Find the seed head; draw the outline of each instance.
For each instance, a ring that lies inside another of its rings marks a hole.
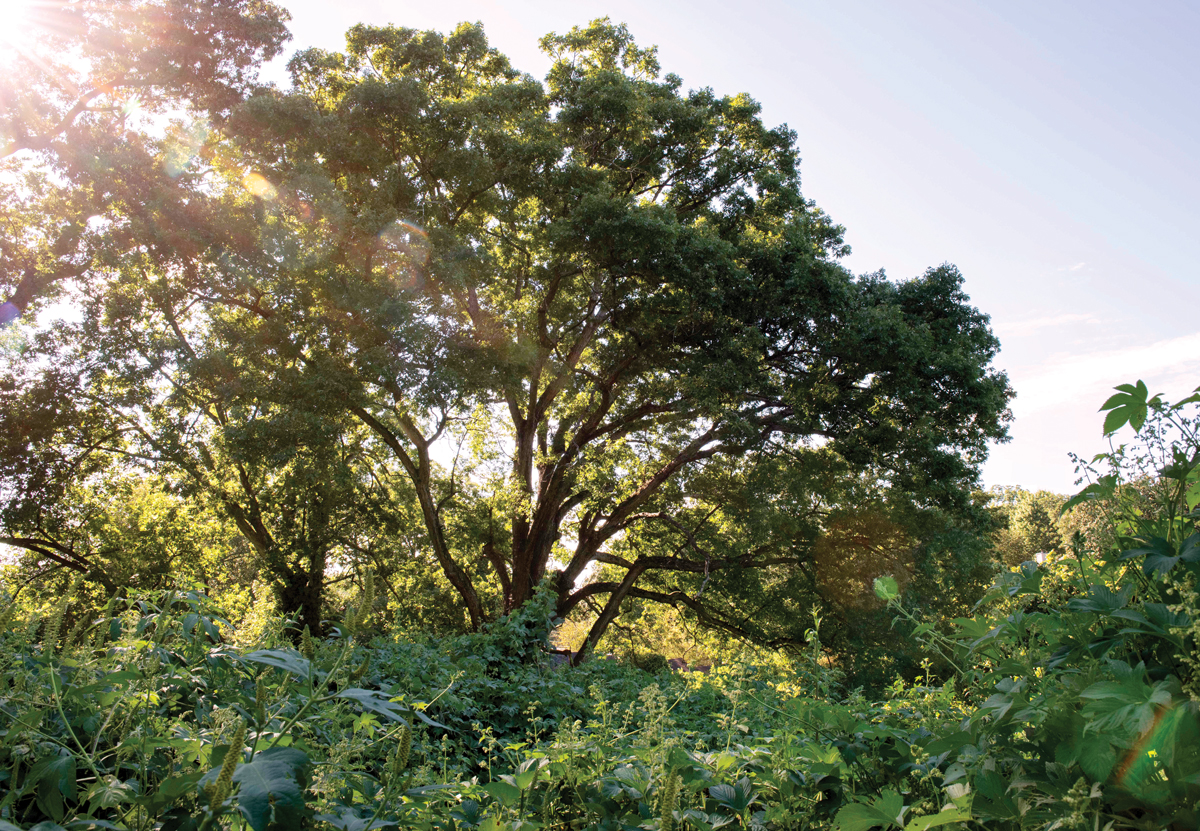
[[[260,678],[256,680],[255,697],[256,717],[257,723],[260,728],[265,725],[266,719],[265,707],[266,695],[265,685],[262,679]]]
[[[373,570],[368,570],[364,576],[362,593],[358,608],[356,628],[364,626],[368,623],[373,612],[375,596],[375,576]]]
[[[301,635],[301,653],[307,660],[312,661],[315,657],[315,646],[309,626],[305,625],[304,629]]]
[[[398,742],[391,761],[391,773],[393,778],[397,777],[406,769],[411,750],[412,738],[412,731],[409,725],[405,724],[400,733]]]
[[[57,605],[46,621],[43,636],[44,649],[47,655],[52,655],[56,651],[64,616],[67,608],[67,602],[65,599]]]
[[[210,809],[214,811],[220,807],[232,792],[232,786],[233,776],[243,750],[246,732],[246,723],[240,719],[234,733],[232,739],[216,780],[206,789],[209,800]]]
[[[660,812],[661,816],[660,831],[672,831],[674,824],[674,814],[678,801],[678,791],[681,779],[677,773],[671,772],[663,783],[660,798]]]

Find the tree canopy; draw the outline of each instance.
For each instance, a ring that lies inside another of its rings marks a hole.
[[[524,605],[544,583],[563,617],[586,605],[596,618],[586,641],[594,646],[629,597],[680,605],[710,624],[769,641],[796,639],[793,626],[764,627],[753,611],[829,582],[831,544],[816,545],[830,528],[847,538],[882,529],[858,548],[908,560],[979,515],[969,498],[989,441],[1004,440],[1011,388],[991,363],[999,344],[949,264],[904,281],[846,270],[843,230],[801,193],[795,134],[763,125],[753,99],[685,88],[622,27],[603,20],[541,41],[554,63],[544,83],[516,71],[473,24],[447,35],[390,27],[353,27],[344,54],[308,49],[291,58],[289,89],[252,86],[252,67],[280,48],[283,15],[268,5],[230,2],[162,6],[184,29],[181,50],[205,37],[219,45],[195,59],[116,49],[93,59],[104,69],[175,121],[132,120],[112,81],[72,97],[28,83],[26,98],[2,101],[13,170],[54,183],[42,193],[26,179],[5,192],[9,216],[0,234],[0,277],[22,309],[30,298],[71,291],[79,314],[34,332],[0,388],[8,444],[3,450],[6,534],[69,562],[79,553],[44,520],[56,494],[112,465],[153,469],[174,493],[224,514],[259,554],[285,606],[319,628],[321,588],[334,560],[427,561],[451,587],[473,628]],[[120,37],[151,37],[113,12]]]

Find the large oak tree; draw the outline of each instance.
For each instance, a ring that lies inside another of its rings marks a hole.
[[[309,572],[325,567],[311,549],[374,552],[406,522],[456,593],[472,627],[520,606],[547,580],[560,616],[591,605],[594,645],[630,596],[682,604],[713,624],[747,631],[707,590],[714,574],[784,574],[811,565],[819,525],[870,482],[873,509],[898,516],[963,514],[989,440],[1003,440],[1010,388],[989,363],[998,348],[985,316],[969,305],[958,271],[946,264],[903,282],[844,269],[842,230],[801,193],[794,134],[762,125],[754,100],[683,89],[622,27],[603,21],[542,41],[554,63],[544,84],[514,70],[473,25],[447,35],[394,28],[355,27],[343,54],[306,50],[291,59],[292,88],[261,91],[230,111],[204,141],[203,160],[176,180],[205,211],[204,227],[232,226],[186,246],[120,252],[80,273],[91,299],[82,324],[62,327],[46,348],[83,365],[84,398],[116,421],[122,447],[180,470],[198,495],[214,499],[284,574],[298,547],[308,551]],[[803,514],[804,533],[784,520]]]

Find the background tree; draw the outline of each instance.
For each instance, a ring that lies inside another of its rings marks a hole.
[[[1039,554],[1057,557],[1065,553],[1070,533],[1068,529],[1069,522],[1060,515],[1068,497],[1042,490],[1033,492],[1017,487],[999,487],[992,490],[993,510],[1000,525],[994,535],[998,557],[1006,566],[1015,566],[1025,561],[1032,560]]]

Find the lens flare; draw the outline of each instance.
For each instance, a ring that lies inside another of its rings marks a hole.
[[[246,190],[256,197],[268,201],[275,200],[278,196],[278,189],[261,174],[254,172],[249,172],[243,178],[242,183]]]
[[[423,276],[423,271],[429,260],[430,252],[428,236],[424,230],[414,223],[406,220],[396,220],[381,231],[378,236],[374,261],[374,265],[402,286],[411,287],[417,284]]]
[[[165,172],[174,179],[186,171],[200,154],[211,131],[210,126],[205,121],[198,121],[185,128],[178,128],[168,141],[164,154],[163,165]],[[132,112],[141,107],[136,97],[127,101],[124,109],[129,107],[132,101]]]
[[[21,309],[11,302],[6,302],[0,305],[0,328],[6,327],[15,321],[21,314]]]
[[[1160,777],[1163,761],[1174,758],[1176,741],[1187,734],[1183,729],[1183,723],[1187,718],[1186,708],[1177,706],[1167,706],[1156,712],[1150,725],[1142,734],[1115,770],[1116,780],[1122,788],[1144,795],[1155,783],[1156,778]]]

